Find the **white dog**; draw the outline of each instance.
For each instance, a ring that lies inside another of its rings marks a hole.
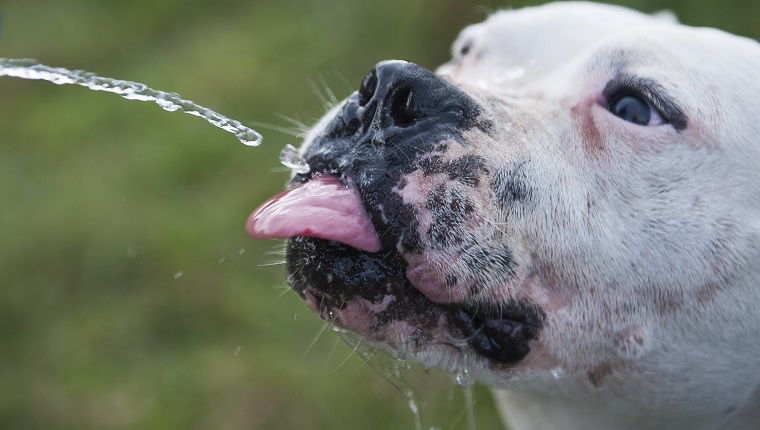
[[[453,371],[466,367],[476,379],[493,387],[505,419],[512,429],[760,429],[760,57],[758,43],[711,29],[688,28],[667,16],[651,17],[619,7],[586,3],[559,3],[494,14],[483,23],[466,28],[454,45],[454,58],[434,74],[410,62],[380,62],[353,95],[331,111],[309,134],[302,150],[311,172],[295,175],[289,190],[264,205],[249,218],[248,229],[256,237],[288,237],[288,275],[291,285],[319,315],[394,351],[397,355]]]

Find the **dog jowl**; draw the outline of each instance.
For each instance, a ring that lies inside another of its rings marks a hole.
[[[670,15],[649,16],[615,6],[566,2],[494,14],[482,23],[466,28],[454,44],[453,58],[434,73],[407,61],[384,61],[375,66],[352,95],[330,111],[308,134],[301,150],[310,172],[294,175],[286,191],[263,204],[249,219],[247,228],[254,237],[287,238],[287,279],[293,288],[319,316],[409,359],[455,371],[466,367],[476,379],[493,387],[502,411],[513,429],[542,429],[750,429],[760,418],[760,197],[759,103],[760,50],[756,42],[717,31],[682,26]]]

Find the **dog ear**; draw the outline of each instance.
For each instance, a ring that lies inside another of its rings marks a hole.
[[[664,22],[666,22],[674,24],[678,24],[679,22],[678,18],[673,11],[669,10],[663,10],[652,14],[653,17]]]

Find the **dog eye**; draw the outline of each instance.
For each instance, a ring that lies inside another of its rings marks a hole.
[[[614,115],[624,120],[637,125],[650,126],[665,124],[666,122],[655,106],[646,97],[633,93],[623,93],[614,97],[608,106],[608,110]]]
[[[470,52],[472,48],[473,42],[470,40],[463,44],[459,49],[459,56],[460,58],[465,56]]]
[[[460,40],[457,40],[452,47],[452,55],[454,61],[461,61],[465,57],[472,53],[474,45],[474,39],[470,37],[465,38],[460,38]]]

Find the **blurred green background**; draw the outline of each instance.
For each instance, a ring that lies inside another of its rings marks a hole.
[[[414,429],[414,421],[405,398],[331,332],[320,335],[323,325],[284,284],[278,241],[253,242],[244,232],[244,221],[251,210],[282,187],[288,175],[275,158],[285,143],[299,143],[296,137],[256,125],[266,139],[260,148],[243,147],[233,136],[188,115],[166,113],[153,104],[124,101],[116,96],[36,81],[0,77],[0,429]],[[262,123],[294,129],[292,121],[312,124],[324,112],[323,98],[347,96],[377,60],[392,58],[410,59],[430,69],[447,60],[450,44],[464,25],[482,20],[490,10],[523,2],[441,0],[361,2],[282,0],[197,1],[13,0],[0,2],[3,20],[0,57],[32,57],[47,64],[91,71],[102,75],[142,82],[158,89],[173,91],[247,124]],[[639,0],[625,4],[649,12],[670,8],[687,24],[718,27],[755,38],[760,37],[760,4],[756,2],[673,1],[669,3]],[[412,371],[408,376],[426,404],[422,418],[443,429],[467,429],[463,395],[449,375]],[[479,429],[498,428],[498,419],[485,387],[475,387],[475,413]]]

